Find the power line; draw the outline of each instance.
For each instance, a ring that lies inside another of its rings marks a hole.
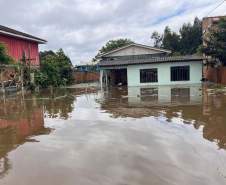
[[[223,4],[224,4],[225,1],[226,3],[226,0],[221,1],[223,2],[219,2],[221,3],[217,5],[214,9],[209,12],[206,16],[210,16],[208,15],[210,14],[218,8]]]

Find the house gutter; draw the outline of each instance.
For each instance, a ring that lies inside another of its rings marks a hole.
[[[42,40],[37,39],[24,36],[12,33],[11,33],[4,31],[0,30],[0,33],[11,36],[23,39],[32,41],[37,42],[40,44],[44,44],[48,41]]]

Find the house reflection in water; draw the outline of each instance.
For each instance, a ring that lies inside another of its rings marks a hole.
[[[23,101],[21,97],[17,97],[14,99],[9,99],[5,100],[1,99],[0,102],[2,106],[0,106],[0,164],[0,178],[2,178],[8,171],[11,167],[10,161],[7,156],[9,152],[15,149],[20,145],[24,144],[26,142],[38,142],[32,139],[28,139],[32,136],[40,135],[45,134],[49,134],[51,130],[49,128],[45,128],[44,123],[43,109],[42,106],[38,105],[36,101]]]
[[[132,87],[128,88],[128,101],[129,105],[144,104],[145,106],[150,105],[160,106],[167,105],[167,106],[174,105],[181,105],[179,104],[187,105],[198,104],[202,103],[202,94],[201,87],[202,86],[199,85],[195,86],[163,86],[146,88],[142,87]]]
[[[208,87],[202,86],[187,86],[175,87],[161,86],[163,87],[147,88],[134,87],[132,88],[115,90],[111,90],[112,93],[106,93],[101,102],[101,108],[115,118],[121,117],[122,118],[132,118],[155,117],[155,118],[164,117],[166,121],[175,124],[175,119],[180,118],[179,122],[183,124],[189,124],[193,125],[195,129],[202,129],[203,138],[216,143],[220,149],[221,148],[226,149],[226,116],[225,112],[226,102],[226,95],[214,92],[210,93]]]

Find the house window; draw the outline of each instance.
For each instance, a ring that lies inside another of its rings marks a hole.
[[[178,66],[174,67],[171,67],[171,81],[189,81],[190,79],[190,66]]]
[[[157,68],[152,68],[154,69],[141,69],[140,72],[140,83],[149,83],[158,82],[158,72]]]

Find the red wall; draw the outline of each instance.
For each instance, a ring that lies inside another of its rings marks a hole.
[[[29,52],[30,54],[31,64],[34,65],[39,65],[39,54],[38,43],[31,41],[21,39],[13,37],[2,35],[0,33],[0,43],[2,43],[7,46],[6,47],[9,55],[17,61],[21,60],[23,52],[25,52],[26,58],[29,58]]]

